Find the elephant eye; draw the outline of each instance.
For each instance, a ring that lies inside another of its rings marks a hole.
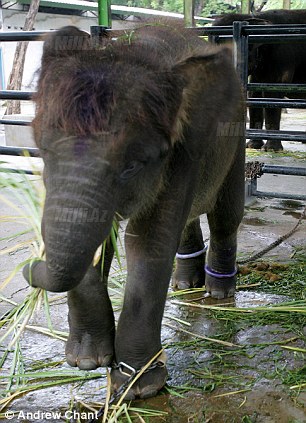
[[[122,172],[120,175],[120,178],[125,180],[130,178],[134,176],[144,167],[144,163],[139,161],[134,160],[136,161],[131,161],[127,166]]]

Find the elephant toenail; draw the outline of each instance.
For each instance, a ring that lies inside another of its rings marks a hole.
[[[68,364],[72,367],[76,367],[77,365],[77,360],[74,358],[76,357],[71,354],[66,354],[66,360]]]
[[[77,366],[78,366],[80,370],[93,370],[100,366],[93,360],[89,358],[83,358],[77,360]]]
[[[180,290],[185,290],[190,288],[190,283],[186,281],[178,281],[176,285],[176,288]]]

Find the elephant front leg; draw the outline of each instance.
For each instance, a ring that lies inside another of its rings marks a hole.
[[[114,390],[118,389],[127,378],[131,371],[129,367],[139,370],[151,360],[161,349],[161,325],[175,250],[166,258],[150,257],[152,252],[133,247],[128,244],[134,244],[133,239],[126,241],[126,248],[128,271],[128,276],[123,307],[118,324],[115,343],[116,361],[119,365],[118,369],[112,370],[112,385]],[[156,367],[143,375],[129,392],[127,399],[133,399],[137,397],[146,398],[153,396],[165,385],[167,377],[167,370],[162,361],[157,360]],[[130,233],[129,227],[126,232]],[[133,236],[127,235],[128,238]]]
[[[69,365],[78,367],[83,370],[90,370],[110,365],[113,359],[114,351],[115,323],[111,304],[107,290],[107,279],[113,253],[111,247],[108,247],[103,269],[103,277],[102,279],[100,263],[95,267],[90,267],[80,284],[74,289],[68,292],[68,301],[69,311],[68,318],[70,331],[66,347],[66,358]]]
[[[141,213],[130,220],[126,230],[125,240],[127,267],[128,273],[123,307],[116,331],[115,348],[116,362],[120,367],[112,370],[111,376],[113,390],[118,389],[127,378],[131,371],[126,365],[130,366],[137,371],[149,362],[161,349],[161,327],[163,315],[175,254],[178,248],[182,232],[189,214],[194,195],[193,189],[200,162],[190,159],[184,150],[178,147],[177,158],[173,167],[169,176],[167,189],[160,192],[155,205],[148,208],[145,213]],[[166,384],[167,372],[163,357],[155,359],[154,367],[140,377],[129,392],[128,399],[132,399],[136,397],[145,398],[153,396]]]
[[[127,378],[131,371],[129,367],[139,370],[151,360],[161,349],[161,325],[168,288],[172,270],[174,257],[177,250],[182,230],[185,224],[190,208],[191,198],[186,198],[185,202],[181,201],[182,195],[175,194],[175,198],[159,205],[151,216],[136,222],[130,221],[126,231],[125,239],[128,274],[123,307],[117,328],[115,346],[116,361],[120,367],[112,370],[112,385],[114,390],[118,389]],[[153,396],[166,384],[167,372],[163,358],[159,357],[154,364],[154,368],[143,374],[129,392],[127,399],[133,399],[137,397],[146,398]]]
[[[176,268],[172,280],[173,287],[177,289],[186,289],[203,286],[205,282],[205,273],[204,269],[206,250],[203,240],[199,217],[186,225],[182,235],[179,248],[176,257]]]

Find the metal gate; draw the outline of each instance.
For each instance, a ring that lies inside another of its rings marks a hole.
[[[7,32],[0,32],[0,42],[7,42],[30,41],[41,41],[42,37],[52,31],[9,31]],[[25,151],[32,157],[39,157],[39,150],[36,148],[26,148],[6,146],[0,146],[0,154],[3,155],[19,156],[23,156]],[[32,100],[34,92],[30,91],[24,91],[2,90],[0,93],[0,100]],[[31,122],[18,120],[9,120],[4,118],[0,118],[0,124],[7,125],[11,125],[26,126],[31,124]],[[16,172],[16,169],[7,169],[6,167],[5,171]],[[32,174],[33,172],[26,170],[21,171],[28,174]]]
[[[246,102],[247,106],[265,107],[297,108],[306,109],[306,99],[297,99],[293,100],[276,98],[263,98],[247,97],[249,92],[267,91],[272,92],[278,91],[292,93],[306,93],[306,84],[279,84],[267,83],[263,84],[255,83],[248,83],[248,62],[249,44],[267,44],[301,42],[306,42],[306,25],[250,25],[246,22],[236,21],[232,26],[197,28],[199,35],[207,35],[211,41],[217,43],[223,40],[233,40],[233,61],[242,84],[246,98]],[[306,132],[298,131],[264,130],[254,129],[246,129],[246,138],[258,139],[291,141],[302,142],[306,142]],[[291,199],[306,200],[306,195],[300,195],[287,193],[265,192],[257,190],[257,177],[251,179],[249,187],[249,195],[260,197],[272,197],[286,199]],[[260,170],[262,174],[269,173],[287,175],[306,176],[306,167],[294,167],[263,165]]]
[[[306,84],[262,84],[248,83],[248,45],[254,43],[260,43],[297,42],[306,41],[306,25],[250,25],[246,22],[234,22],[233,26],[225,27],[209,27],[191,28],[200,36],[208,36],[210,41],[217,42],[224,40],[233,39],[234,46],[233,53],[233,61],[243,86],[248,106],[267,107],[306,108],[306,100],[293,100],[273,98],[248,98],[247,93],[253,91],[274,91],[306,93]],[[295,131],[272,131],[253,129],[247,129],[245,138],[262,139],[278,139],[301,142],[306,141],[306,133]],[[43,35],[50,33],[51,31],[13,31],[0,33],[0,42],[33,41],[40,41]],[[257,190],[257,178],[252,178],[249,188],[249,195],[260,197],[275,197],[280,198],[306,200],[306,195],[300,195],[284,193],[264,192]],[[306,168],[300,167],[269,166],[265,165],[261,168],[261,173],[270,173],[288,175],[306,176]],[[39,152],[37,148],[4,147],[0,145],[0,155],[23,155],[25,150],[31,157],[39,157]],[[9,91],[1,90],[0,99],[5,100],[31,100],[35,93],[30,91]],[[30,125],[30,122],[11,120],[0,119],[0,124],[19,125]],[[98,36],[105,31],[113,31],[99,26],[91,27],[92,36]],[[24,172],[31,173],[29,170]]]

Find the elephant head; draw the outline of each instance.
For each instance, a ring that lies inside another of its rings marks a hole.
[[[44,181],[46,189],[46,200],[43,213],[42,228],[46,252],[46,261],[39,261],[24,270],[24,275],[33,285],[52,291],[64,291],[72,289],[79,284],[91,263],[96,249],[109,234],[115,214],[126,218],[143,212],[157,196],[167,182],[163,175],[172,153],[180,138],[188,104],[185,75],[199,58],[184,61],[178,64],[169,53],[169,62],[160,70],[158,52],[144,41],[146,56],[143,62],[139,52],[139,43],[105,40],[104,44],[97,49],[93,47],[87,34],[73,27],[67,27],[50,36],[45,41],[36,102],[37,109],[33,125],[35,138],[44,162]]]

